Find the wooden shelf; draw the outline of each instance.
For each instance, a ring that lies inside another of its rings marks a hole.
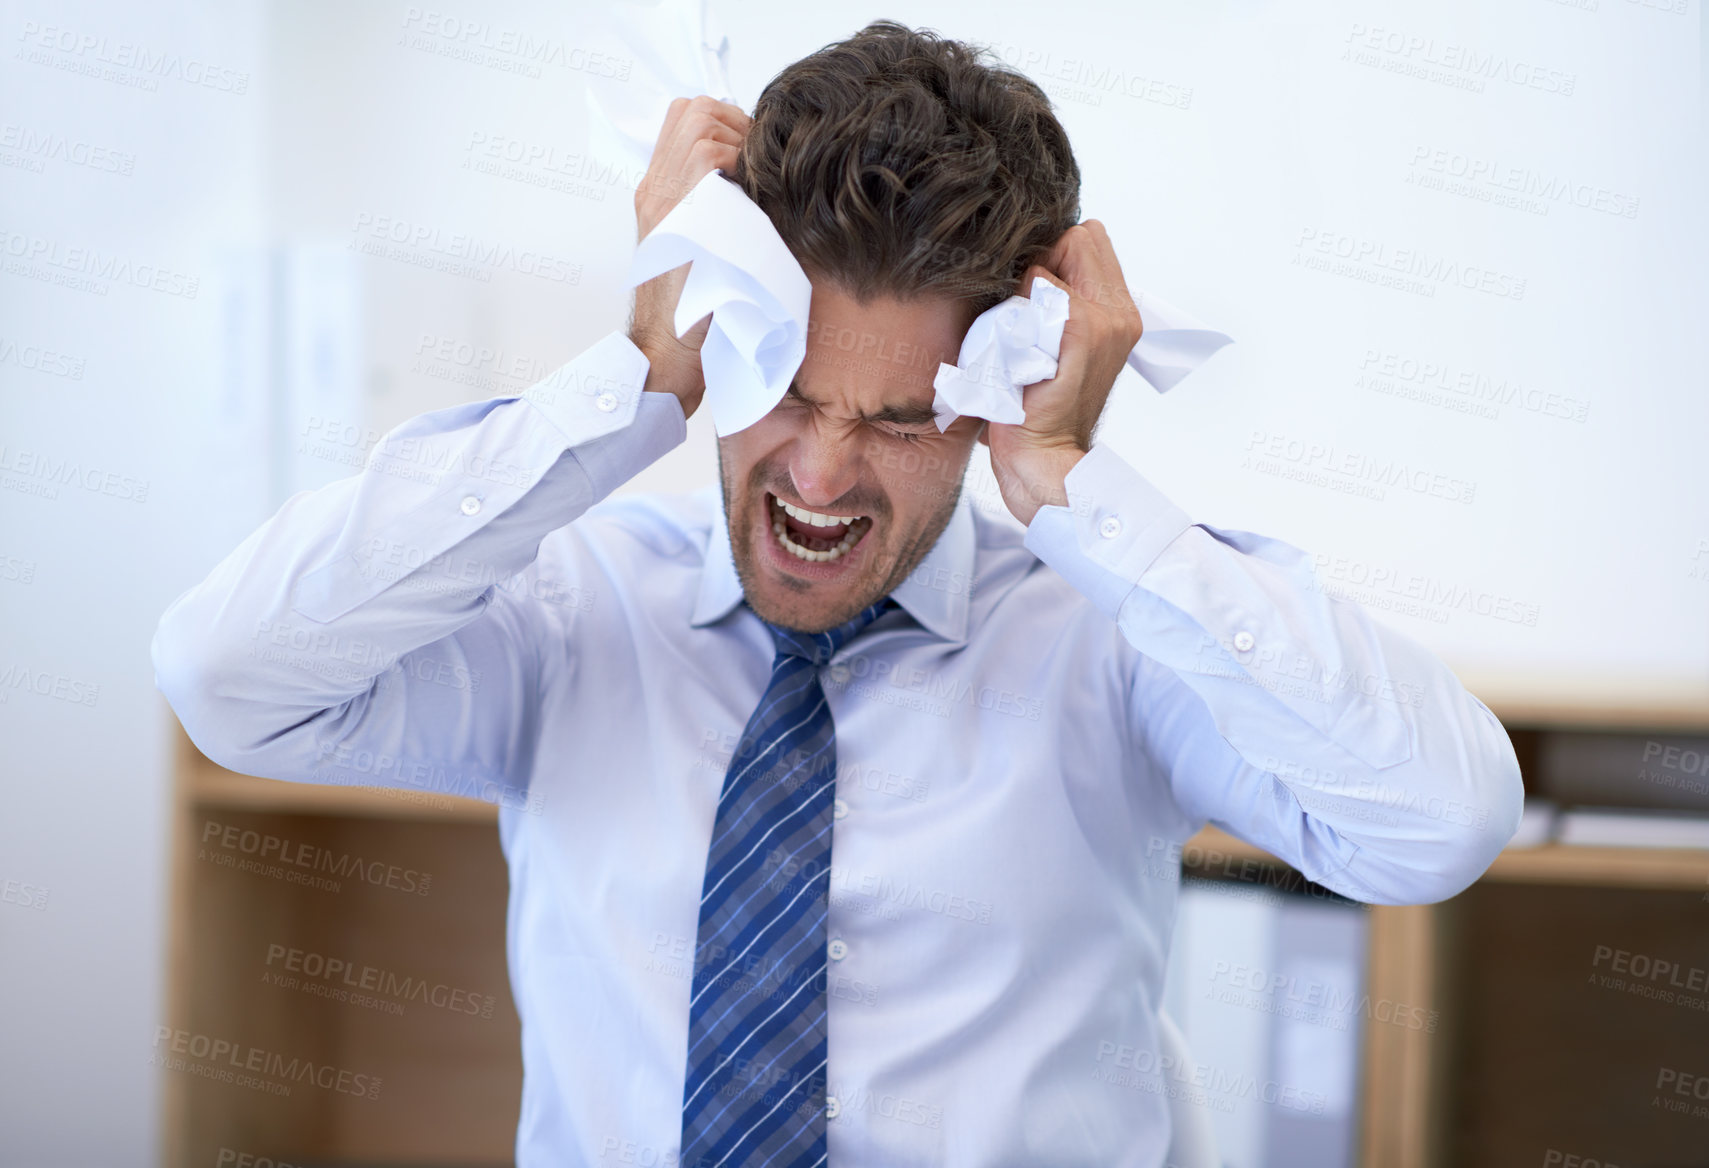
[[[1481,882],[1528,883],[1606,887],[1709,891],[1709,850],[1690,849],[1632,848],[1548,844],[1531,848],[1511,848],[1502,852]]]
[[[219,1078],[190,1051],[185,1066],[160,1071],[164,1110],[162,1164],[213,1163],[222,1148],[242,1149],[286,1163],[505,1164],[514,1145],[522,1077],[520,1025],[510,998],[505,951],[506,867],[495,830],[495,805],[431,792],[268,780],[232,772],[212,762],[181,738],[175,787],[172,963],[165,1017],[173,1029],[372,1078],[374,1091],[359,1097],[275,1074],[264,1092]],[[315,884],[287,879],[279,866],[217,863],[218,847],[203,848],[209,819],[248,834],[272,835],[337,862],[337,876]],[[359,981],[316,973],[313,963],[337,958],[364,972]]]
[[[307,814],[407,820],[497,824],[497,806],[478,800],[399,788],[354,787],[274,780],[244,775],[222,768],[192,749],[187,753],[188,797],[197,806],[294,814]]]
[[[1709,892],[1709,849],[1599,847],[1553,844],[1503,850],[1479,883],[1518,883],[1698,891]],[[1186,859],[1205,858],[1209,867],[1224,866],[1226,861],[1251,861],[1271,867],[1290,867],[1282,860],[1219,829],[1206,826],[1183,847]]]
[[[1508,729],[1622,732],[1644,731],[1686,733],[1709,733],[1709,686],[1702,677],[1659,680],[1639,675],[1590,679],[1561,672],[1507,672],[1465,667],[1454,672],[1468,691],[1478,696]]]
[[[246,810],[445,822],[496,823],[497,807],[478,800],[393,788],[345,787],[264,779],[231,772],[192,752],[190,799],[199,806]],[[1481,881],[1709,891],[1709,850],[1600,847],[1548,844],[1504,850]],[[1200,858],[1211,869],[1249,861],[1271,867],[1289,867],[1276,856],[1209,825],[1192,838],[1182,850],[1189,861]]]
[[[176,1073],[166,1078],[168,1163],[243,1139],[271,1141],[297,1154],[393,1157],[432,1149],[470,1161],[501,1162],[513,1137],[521,1039],[507,993],[503,927],[507,875],[493,835],[498,809],[490,803],[425,791],[269,780],[235,773],[206,759],[184,738],[180,742],[172,1019],[192,1032],[230,1034],[253,1045],[330,1058],[386,1075],[387,1102],[354,1110],[341,1099],[271,1100]],[[1709,891],[1709,850],[1547,846],[1507,849],[1466,894],[1434,906],[1371,906],[1365,990],[1373,1000],[1403,1003],[1446,1021],[1440,1032],[1371,1024],[1363,1037],[1359,1164],[1384,1168],[1444,1168],[1456,1154],[1443,1126],[1461,1111],[1481,1125],[1472,1153],[1566,1122],[1542,1100],[1509,1132],[1498,1122],[1507,1104],[1478,1112],[1452,1077],[1488,1057],[1516,1081],[1537,1072],[1538,1052],[1576,1031],[1558,1019],[1600,1009],[1635,1031],[1654,1026],[1654,1002],[1576,990],[1587,940],[1700,960],[1674,939],[1676,908],[1660,902],[1644,908],[1655,921],[1628,937],[1624,923],[1643,915],[1619,897],[1672,897]],[[435,873],[434,896],[420,901],[356,882],[334,896],[210,866],[192,858],[209,816],[259,830],[276,830],[343,855],[378,856]],[[318,953],[349,953],[378,968],[480,989],[497,1003],[492,1022],[417,1008],[408,1022],[263,986],[255,974],[279,943]],[[1277,857],[1212,826],[1184,844],[1184,871],[1296,887],[1299,875]],[[1491,1021],[1468,1027],[1466,1018],[1515,1014],[1505,994],[1532,995],[1548,1007],[1516,1038]],[[1521,979],[1503,972],[1543,943],[1513,930],[1543,922],[1539,935],[1571,950],[1528,965]],[[1467,951],[1483,953],[1511,932],[1517,949],[1497,962],[1474,965]],[[461,1113],[455,1099],[474,1095],[487,1102]]]

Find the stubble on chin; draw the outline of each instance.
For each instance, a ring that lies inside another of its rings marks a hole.
[[[812,633],[837,627],[896,589],[929,553],[950,521],[959,498],[959,491],[897,550],[872,546],[863,552],[866,562],[856,580],[840,594],[832,607],[809,606],[811,593],[821,585],[762,568],[763,549],[754,546],[752,510],[764,499],[764,487],[757,487],[732,510],[726,483],[726,510],[730,523],[729,538],[734,565],[748,603],[761,618],[773,624]],[[892,524],[884,523],[883,535],[894,536]],[[866,538],[870,539],[880,533],[877,526]],[[781,599],[783,604],[775,608],[773,602]],[[780,589],[787,594],[781,598],[777,594]]]
[[[851,598],[829,610],[807,611],[803,608],[816,583],[767,570],[761,580],[764,549],[754,546],[754,511],[762,503],[767,492],[762,465],[754,465],[739,498],[734,499],[721,441],[717,451],[718,472],[734,566],[748,604],[761,618],[773,624],[812,633],[837,627],[900,586],[931,550],[949,524],[959,500],[963,483],[958,479],[944,506],[925,518],[920,528],[902,539],[900,547],[868,547],[863,554],[866,562],[856,582],[843,593]],[[866,538],[880,537],[887,545],[894,541],[894,506],[886,506],[874,516],[874,526]],[[771,601],[778,598],[765,590],[766,582],[786,592],[783,611],[774,610]],[[761,531],[760,538],[771,538],[769,529]],[[787,604],[793,598],[801,604]]]

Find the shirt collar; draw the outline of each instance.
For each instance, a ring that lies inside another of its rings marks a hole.
[[[958,646],[966,642],[975,565],[976,533],[971,508],[965,495],[958,499],[949,523],[925,558],[891,595],[920,625],[938,637]],[[744,595],[735,568],[721,489],[716,486],[708,488],[718,506],[708,536],[691,626],[700,627],[720,620],[742,602]]]

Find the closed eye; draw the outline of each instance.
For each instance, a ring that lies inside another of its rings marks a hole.
[[[931,407],[915,403],[888,404],[876,413],[864,414],[860,419],[888,436],[908,442],[916,442],[935,433],[936,412]],[[782,400],[798,406],[819,408],[818,403],[807,398],[793,381]]]

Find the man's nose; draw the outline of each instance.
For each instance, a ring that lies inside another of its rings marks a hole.
[[[789,465],[792,481],[802,503],[810,507],[828,507],[850,492],[859,481],[862,457],[860,428],[829,425],[822,419],[814,419],[807,424],[796,441]]]

